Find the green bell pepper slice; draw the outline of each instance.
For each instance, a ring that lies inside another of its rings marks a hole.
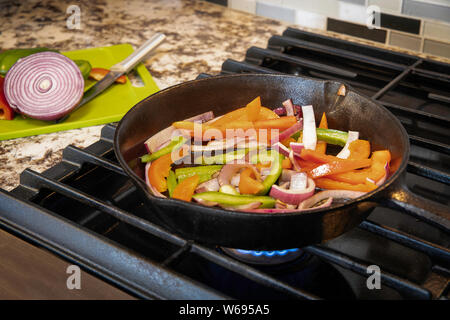
[[[183,136],[180,136],[173,138],[171,142],[165,147],[151,154],[147,154],[141,157],[141,162],[145,163],[153,161],[159,158],[160,157],[172,152],[180,148],[187,140]]]
[[[285,157],[275,150],[270,150],[266,153],[262,153],[256,154],[251,157],[251,163],[268,162],[272,162],[270,173],[266,177],[262,183],[264,187],[257,195],[264,195],[268,193],[273,184],[275,184],[282,172],[282,162]]]
[[[212,165],[208,166],[203,166],[189,167],[179,168],[175,170],[175,174],[177,179],[179,183],[185,179],[194,175],[199,175],[200,178],[199,183],[201,183],[210,180],[214,174],[222,169],[223,165]]]
[[[346,142],[348,138],[348,132],[341,131],[332,129],[316,128],[316,133],[318,141],[319,140],[324,141],[327,143],[341,146],[345,146]]]
[[[91,63],[90,65],[89,61],[83,60],[73,60],[80,70],[83,76],[84,80],[88,79],[90,72],[92,68]]]
[[[260,208],[274,208],[276,199],[268,196],[262,196],[240,195],[234,195],[225,193],[210,191],[211,192],[206,192],[194,194],[193,197],[194,199],[201,200],[218,203],[222,205],[234,207],[237,206],[246,205],[251,203],[260,202],[261,204]]]
[[[43,47],[41,48],[37,48],[17,49],[13,49],[5,51],[0,54],[0,75],[4,77],[9,70],[19,59],[36,53],[48,51],[57,52],[59,51]]]
[[[194,159],[194,164],[210,165],[215,164],[225,164],[242,158],[247,154],[249,150],[247,149],[238,149],[240,150],[231,151],[229,152],[207,157],[203,156],[198,157]]]
[[[172,197],[173,192],[175,188],[177,185],[177,179],[175,174],[173,170],[170,170],[169,173],[167,180],[167,185],[169,196]]]

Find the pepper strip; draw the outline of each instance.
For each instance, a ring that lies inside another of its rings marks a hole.
[[[173,138],[171,142],[165,147],[151,154],[148,154],[141,157],[141,162],[144,162],[142,163],[153,161],[157,159],[162,156],[172,152],[180,148],[187,140],[183,136],[179,136],[174,138]]]
[[[234,195],[225,193],[210,191],[212,192],[206,192],[194,194],[192,198],[196,200],[211,202],[216,203],[227,206],[238,206],[245,205],[257,202],[261,203],[260,208],[273,208],[275,205],[275,199],[271,197],[267,196],[238,195]]]
[[[214,174],[222,169],[223,165],[212,165],[210,166],[203,166],[189,167],[179,168],[175,170],[175,175],[179,183],[181,183],[185,179],[195,175],[198,175],[200,178],[200,183],[207,181],[211,179],[213,174]]]
[[[176,186],[173,192],[172,198],[173,198],[190,202],[195,191],[199,183],[200,179],[199,175],[194,175],[185,179]]]

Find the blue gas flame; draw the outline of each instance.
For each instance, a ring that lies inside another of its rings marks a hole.
[[[292,248],[294,249],[277,250],[273,251],[261,251],[249,250],[237,249],[238,252],[243,254],[247,254],[255,256],[264,256],[268,257],[279,256],[283,256],[289,253],[298,251],[300,249],[296,248]]]

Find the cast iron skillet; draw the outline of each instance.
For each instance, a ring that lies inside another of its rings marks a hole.
[[[287,75],[272,75],[244,74],[240,75],[221,76],[187,82],[163,90],[146,98],[131,109],[120,122],[115,133],[114,148],[118,161],[137,186],[147,207],[146,218],[152,220],[156,217],[163,226],[185,238],[208,244],[234,248],[264,250],[294,248],[320,243],[336,237],[355,227],[368,216],[378,204],[397,207],[448,232],[450,228],[450,219],[447,207],[417,196],[407,190],[404,181],[410,146],[406,131],[394,116],[382,106],[346,87],[346,96],[336,95],[342,84],[334,81],[322,81]],[[371,141],[373,151],[388,148],[392,155],[391,168],[396,171],[381,187],[357,199],[319,210],[295,213],[275,214],[261,214],[229,211],[176,200],[159,198],[151,194],[145,184],[143,166],[137,158],[146,153],[143,143],[149,137],[177,121],[211,110],[218,116],[245,104],[260,95],[263,105],[272,108],[278,107],[282,101],[291,98],[295,104],[314,106],[317,124],[321,114],[326,111],[329,127],[334,129],[360,131],[360,136]]]

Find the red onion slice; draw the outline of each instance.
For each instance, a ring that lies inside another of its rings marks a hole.
[[[365,194],[365,192],[352,191],[346,190],[326,190],[317,193],[311,197],[301,202],[298,208],[301,209],[306,209],[311,207],[315,204],[322,200],[329,198],[338,199],[354,199],[359,197]]]
[[[271,143],[272,145],[278,142],[282,142],[301,130],[302,130],[303,126],[303,121],[301,120],[300,120],[294,124],[294,125],[280,133],[279,135],[275,135],[275,136],[271,138]]]
[[[306,189],[302,190],[288,190],[281,187],[277,185],[272,185],[269,195],[274,198],[280,200],[285,203],[289,204],[293,204],[297,205],[306,199],[307,199],[313,195],[315,190],[315,184],[313,179],[308,178],[308,184]]]
[[[219,206],[225,209],[237,211],[244,211],[254,209],[256,209],[260,207],[262,203],[260,202],[254,202],[252,203],[235,206],[228,206],[219,204]]]
[[[277,142],[270,147],[275,150],[281,154],[287,157],[289,157],[290,150],[280,142]]]
[[[296,160],[296,156],[297,157],[294,153],[292,149],[289,154],[289,158],[291,162],[292,163],[295,170],[296,171],[301,171],[301,167]]]
[[[290,147],[294,153],[294,155],[300,156],[302,149],[304,149],[305,148],[303,143],[295,142],[291,142],[290,145]]]
[[[282,103],[285,108],[287,117],[288,116],[294,116],[294,107],[291,99],[288,99]]]
[[[308,105],[306,106],[302,106],[303,118],[303,142],[305,149],[315,150],[317,142],[316,130],[316,126],[314,112],[313,107],[312,105]]]
[[[4,85],[4,90],[5,96],[10,106],[15,110],[22,114],[34,119],[43,120],[56,120],[70,113],[79,103],[83,97],[84,89],[84,80],[81,71],[73,61],[61,54],[54,52],[39,52],[18,60],[11,68],[6,75]]]
[[[311,210],[315,210],[323,208],[328,207],[332,204],[333,199],[332,198],[328,198],[324,203],[316,207],[302,209],[296,208],[298,209],[282,208],[278,209],[278,208],[261,209],[257,209],[247,210],[248,212],[261,213],[290,213],[307,211]]]
[[[168,141],[170,141],[174,134],[177,130],[174,126],[170,126],[165,128],[146,140],[145,145],[147,150],[151,153],[156,152],[157,148]],[[183,120],[186,121],[201,121],[202,123],[210,120],[214,118],[214,115],[212,111],[207,112],[203,113],[190,118]],[[184,135],[183,130],[179,130],[180,135]],[[190,136],[188,133],[187,135],[189,138]]]
[[[211,191],[219,191],[220,187],[217,178],[213,178],[202,183],[196,188],[195,192],[197,193],[201,193]]]
[[[151,162],[148,162],[145,167],[145,180],[146,184],[150,190],[150,192],[154,195],[158,197],[166,198],[167,197],[158,191],[156,189],[150,182],[148,175],[148,172],[150,168],[151,164]]]
[[[241,164],[230,163],[223,166],[219,174],[218,179],[219,185],[222,186],[232,184],[231,181],[234,176],[243,168],[251,168],[253,171],[256,177],[259,179],[260,175],[255,166],[251,164],[247,163]]]
[[[336,157],[343,159],[347,159],[350,155],[350,152],[349,147],[350,143],[354,141],[359,139],[359,132],[353,131],[349,131],[348,133],[348,137],[345,145],[342,150],[338,153]]]
[[[306,173],[297,173],[291,176],[290,185],[290,190],[304,190],[307,188],[308,180]]]

